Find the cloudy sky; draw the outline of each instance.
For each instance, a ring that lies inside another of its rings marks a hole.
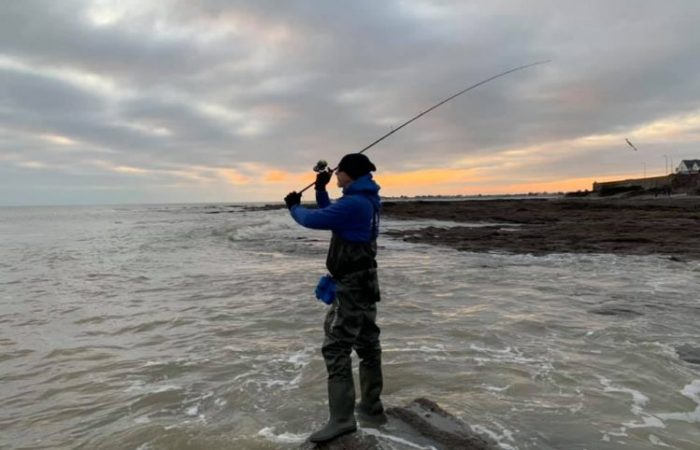
[[[479,1],[377,0],[330,1],[142,0],[0,1],[0,205],[272,201],[313,181],[312,167],[319,158],[334,164],[346,153],[357,151],[434,103],[470,85],[510,68],[544,59],[552,62],[506,76],[461,96],[391,136],[368,152],[380,170],[375,175],[385,195],[508,193],[587,189],[593,181],[662,174],[683,160],[700,156],[700,0]],[[625,143],[627,137],[638,147],[636,152]]]

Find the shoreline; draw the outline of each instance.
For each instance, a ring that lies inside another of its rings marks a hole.
[[[383,216],[395,219],[427,219],[464,222],[465,226],[447,228],[429,227],[409,231],[389,230],[387,234],[405,241],[450,247],[460,251],[483,252],[499,252],[540,255],[555,253],[606,253],[632,255],[665,255],[676,261],[700,260],[700,196],[676,196],[671,197],[595,198],[563,198],[491,199],[443,201],[439,200],[388,200],[383,203]],[[484,224],[476,228],[465,224]]]

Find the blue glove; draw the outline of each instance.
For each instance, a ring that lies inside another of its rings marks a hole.
[[[325,275],[320,278],[318,285],[315,290],[315,294],[317,299],[328,305],[332,304],[334,302],[336,295],[336,283],[334,279],[329,275]]]
[[[333,172],[329,169],[328,170],[322,171],[317,174],[315,184],[315,190],[320,191],[326,191],[326,186],[330,181],[332,177]]]

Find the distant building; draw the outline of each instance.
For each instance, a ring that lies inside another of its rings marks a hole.
[[[693,159],[691,160],[682,160],[682,161],[676,170],[677,173],[687,174],[690,173],[700,173],[700,159]]]

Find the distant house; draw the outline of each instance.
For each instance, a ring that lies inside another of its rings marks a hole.
[[[700,159],[693,159],[691,160],[682,160],[682,161],[676,170],[677,173],[681,173],[685,174],[692,173],[700,173]]]

